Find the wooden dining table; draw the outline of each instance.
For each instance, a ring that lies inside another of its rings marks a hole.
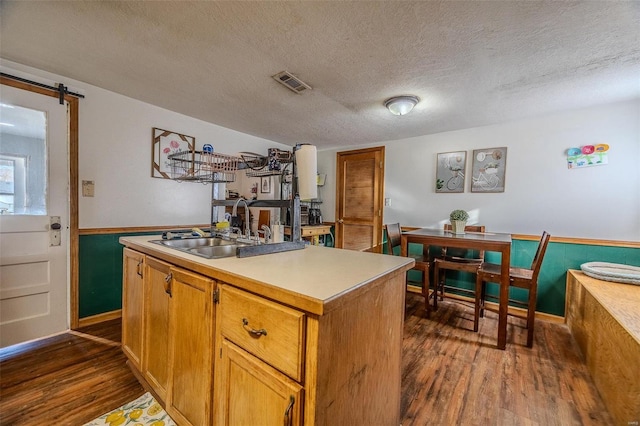
[[[408,245],[412,243],[437,246],[490,251],[501,253],[501,277],[499,297],[499,313],[497,347],[504,350],[506,348],[508,303],[509,297],[509,271],[512,239],[511,234],[504,233],[478,232],[467,232],[463,234],[454,234],[450,231],[427,228],[422,228],[410,231],[402,233],[401,256],[408,256]]]

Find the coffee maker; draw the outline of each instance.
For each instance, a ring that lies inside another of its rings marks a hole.
[[[321,225],[322,223],[322,217],[321,212],[319,208],[310,208],[309,211],[309,224],[312,225]]]

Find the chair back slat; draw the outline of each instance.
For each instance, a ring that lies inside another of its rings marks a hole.
[[[441,252],[442,256],[451,255],[450,252],[453,251],[455,256],[466,257],[466,253],[471,250],[465,249],[449,249],[446,247],[442,247]],[[485,233],[485,225],[466,225],[465,228],[465,232],[474,232]],[[476,259],[480,259],[484,260],[485,252],[484,250],[472,250],[478,253],[478,255],[473,257]],[[452,225],[450,224],[444,224],[444,231],[452,231]]]
[[[395,255],[394,250],[395,248],[401,245],[401,228],[399,223],[386,224],[385,226],[387,234],[387,244],[388,254]]]
[[[542,235],[535,255],[532,262],[530,269],[533,271],[532,276],[532,281],[536,282],[547,247],[551,236],[548,232],[544,231]]]

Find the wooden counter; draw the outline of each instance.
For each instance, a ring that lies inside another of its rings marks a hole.
[[[319,245],[319,236],[324,235],[331,234],[331,225],[306,225],[301,227],[301,234],[302,238],[309,240],[313,245]],[[284,235],[291,235],[291,226],[285,226],[284,231]]]
[[[411,258],[312,246],[299,250],[245,258],[206,259],[149,242],[160,237],[139,236],[119,238],[124,245],[123,322],[123,350],[141,381],[154,392],[169,414],[180,426],[237,425],[259,424],[263,426],[288,424],[320,426],[362,424],[397,426],[400,422],[402,348],[406,271],[414,265]]]
[[[318,246],[309,246],[301,250],[244,258],[233,257],[216,259],[208,259],[192,255],[150,242],[161,238],[161,236],[120,237],[120,243],[133,249],[207,276],[215,278],[241,287],[245,290],[263,294],[282,301],[296,308],[315,314],[322,314],[343,303],[344,298],[364,290],[366,285],[374,282],[381,277],[393,273],[401,274],[412,267],[414,260],[402,257],[382,255]]]
[[[581,350],[596,386],[608,410],[619,425],[636,424],[640,421],[640,286],[597,280],[586,275],[580,271],[570,270],[567,275],[566,322]]]

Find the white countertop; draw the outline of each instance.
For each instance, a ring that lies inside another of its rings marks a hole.
[[[370,283],[383,276],[398,270],[403,272],[411,268],[414,261],[410,258],[316,246],[308,246],[301,250],[242,258],[232,257],[216,259],[207,259],[149,242],[151,240],[159,240],[162,236],[133,236],[120,238],[121,244],[202,274],[225,281],[234,281],[234,277],[247,283],[248,290],[257,291],[260,285],[269,286],[269,291],[291,296],[287,298],[290,304],[296,305],[294,298],[300,298],[300,308],[321,314],[326,304],[339,296]],[[230,282],[235,285],[239,283]]]

